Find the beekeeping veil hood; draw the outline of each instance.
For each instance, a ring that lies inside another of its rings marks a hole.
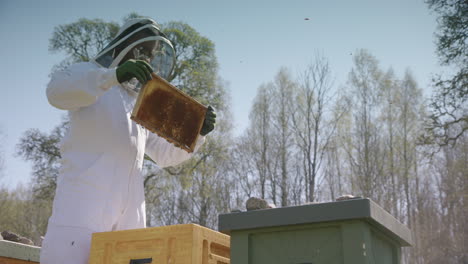
[[[150,63],[156,73],[163,78],[167,79],[173,70],[175,63],[175,52],[172,44],[160,30],[158,25],[154,20],[147,18],[140,18],[127,21],[120,29],[116,36],[95,58],[94,62],[103,67],[110,68],[117,67],[122,63],[129,59],[137,59],[144,60]]]

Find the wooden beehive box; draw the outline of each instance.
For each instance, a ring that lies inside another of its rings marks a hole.
[[[207,108],[160,77],[153,73],[152,75],[153,79],[147,82],[140,92],[131,116],[133,120],[179,147],[193,153],[197,139],[203,124]]]
[[[219,216],[219,231],[231,234],[231,264],[291,263],[336,264],[401,264],[401,247],[410,246],[412,242],[411,231],[381,207],[369,199],[355,199],[345,201],[311,204],[263,210],[223,214]]]
[[[32,264],[39,263],[40,248],[39,247],[27,245],[9,241],[4,240],[0,240],[0,264]]]
[[[129,230],[98,233],[93,233],[89,264],[141,264],[145,263],[164,264],[230,264],[230,236],[221,233],[195,224],[186,224],[184,225],[178,225]]]

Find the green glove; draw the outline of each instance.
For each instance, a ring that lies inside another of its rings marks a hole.
[[[204,136],[211,132],[214,128],[216,123],[216,114],[211,106],[208,106],[204,122],[202,128],[200,132],[201,135]]]
[[[125,82],[135,77],[141,84],[145,84],[149,80],[151,79],[151,74],[153,71],[152,67],[145,61],[141,60],[136,60],[130,59],[117,67],[116,72],[117,79],[119,83]]]

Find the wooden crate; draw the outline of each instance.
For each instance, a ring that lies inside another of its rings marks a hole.
[[[89,264],[141,264],[146,263],[169,264],[230,264],[230,236],[221,233],[195,224],[185,224],[141,229],[107,232],[93,234],[91,248]]]
[[[4,240],[0,240],[0,264],[30,264],[39,263],[40,248],[38,247],[32,246]]]
[[[153,132],[164,138],[178,147],[184,149],[188,152],[193,152],[204,121],[207,108],[160,77],[153,73],[152,75],[153,79],[147,82],[140,92],[135,106],[132,112],[131,119]]]

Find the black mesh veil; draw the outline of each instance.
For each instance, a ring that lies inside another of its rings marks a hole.
[[[140,19],[124,28],[119,33],[95,58],[94,62],[103,67],[108,68],[116,67],[128,59],[141,59],[146,61],[151,64],[156,74],[166,79],[169,77],[175,65],[175,52],[172,44],[167,38],[159,29],[156,23],[150,19]]]

